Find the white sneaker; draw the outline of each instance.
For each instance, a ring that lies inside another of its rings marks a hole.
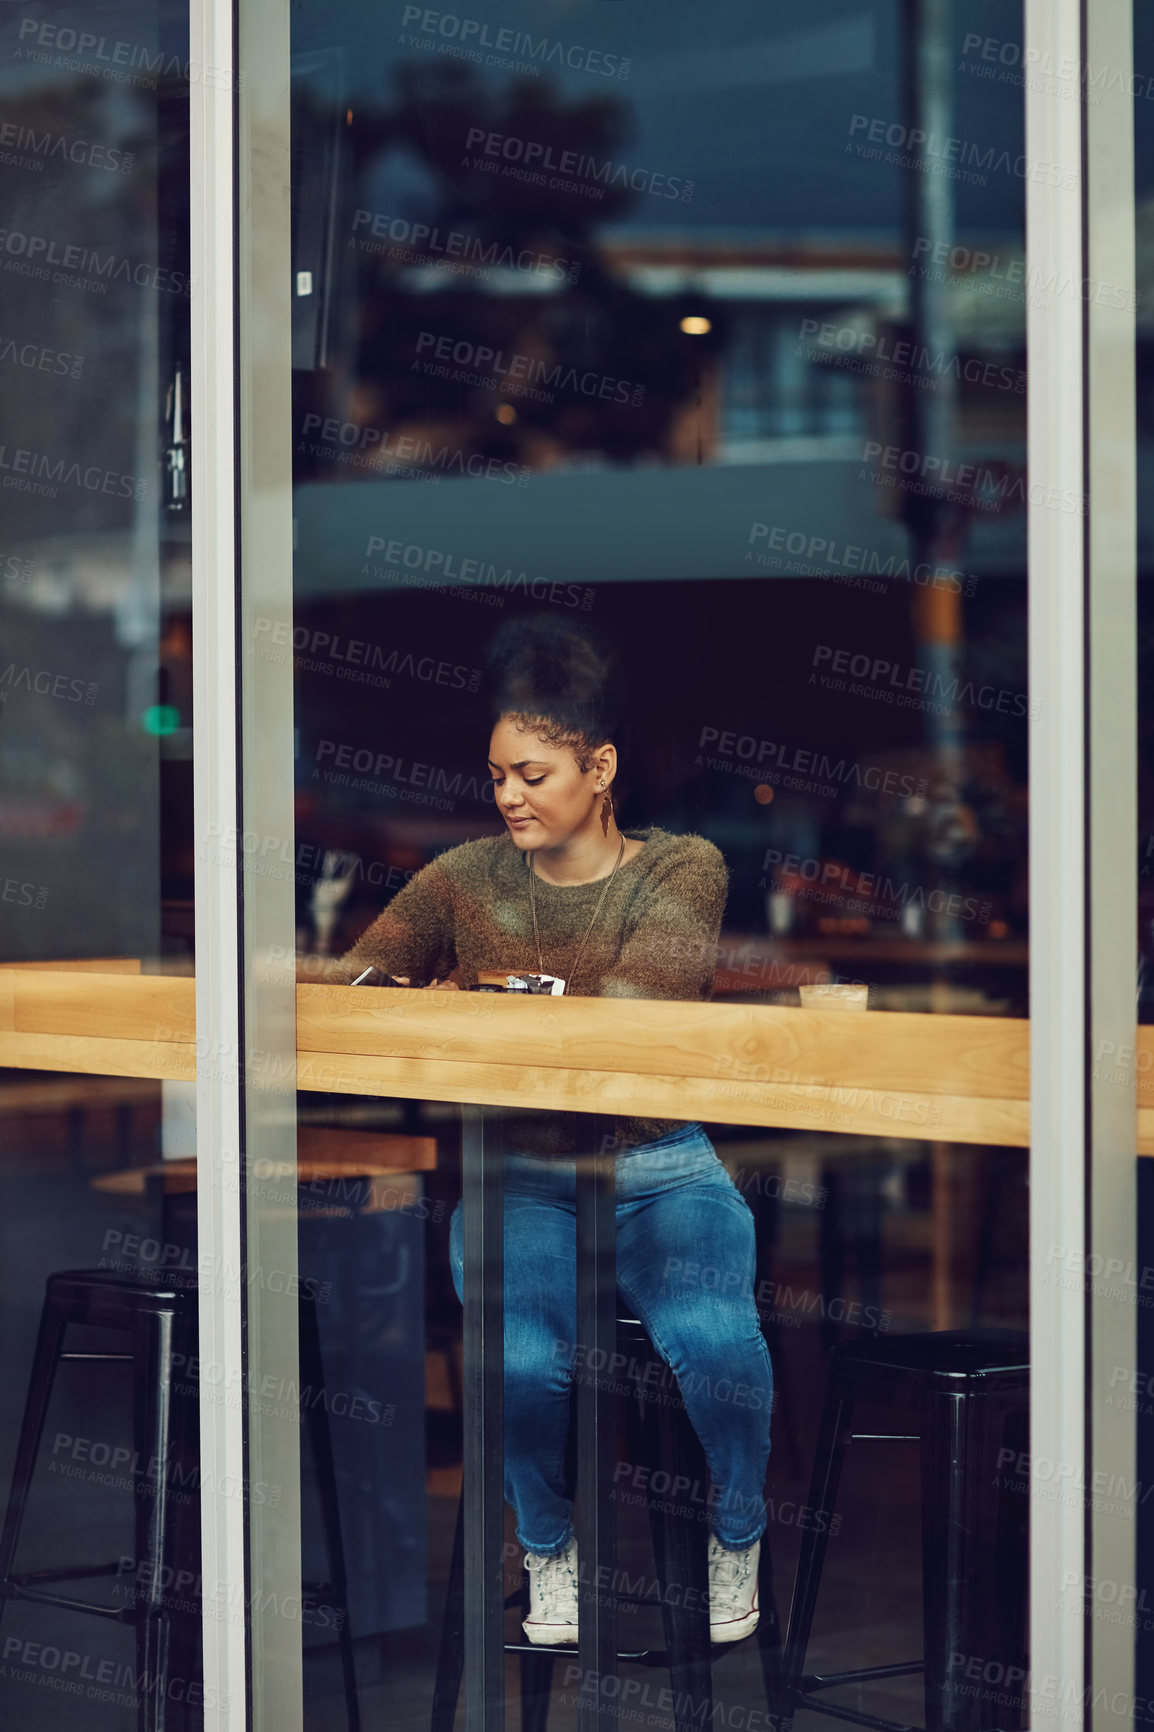
[[[525,1564],[530,1580],[530,1611],[523,1623],[525,1635],[532,1644],[546,1646],[576,1644],[578,1639],[578,1570],[576,1541],[574,1537],[564,1552],[553,1556],[526,1553]]]
[[[714,1536],[710,1536],[708,1551],[710,1614],[710,1635],[712,1643],[727,1643],[742,1639],[755,1629],[759,1620],[758,1589],[757,1584],[760,1540],[745,1550],[729,1550]]]

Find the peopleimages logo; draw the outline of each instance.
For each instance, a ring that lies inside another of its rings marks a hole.
[[[386,474],[405,474],[439,482],[442,474],[453,474],[525,487],[530,476],[527,466],[507,460],[464,451],[410,435],[398,435],[384,429],[324,417],[311,411],[303,419],[297,450],[336,463],[348,464]]]
[[[369,641],[342,636],[261,616],[255,620],[253,651],[263,659],[282,661],[290,656],[299,671],[335,671],[341,677],[390,689],[391,678],[374,679],[372,670],[379,670],[382,675],[405,676],[426,683],[474,692],[480,688],[481,670],[410,650],[389,649]],[[282,655],[260,643],[263,637],[286,653]]]
[[[1025,299],[1040,306],[1049,306],[1054,298],[1071,295],[1088,303],[1134,311],[1140,298],[1136,291],[1089,277],[1080,278],[1053,269],[1047,273],[1039,266],[1028,266],[1024,256],[994,253],[919,235],[915,241],[911,257],[916,261],[906,273],[937,281],[948,281],[945,271],[971,279],[974,287],[985,293],[997,292],[1002,298]],[[927,266],[940,267],[931,272]]]
[[[422,330],[415,345],[418,356],[431,349],[431,358],[419,362],[421,369],[432,376],[448,378],[545,402],[552,402],[554,389],[571,390],[578,394],[638,407],[644,399],[645,386],[590,370],[582,370],[556,362],[552,366],[528,354],[514,353]]]
[[[319,741],[315,754],[318,766],[312,776],[339,785],[371,792],[391,791],[394,796],[451,811],[456,799],[480,800],[492,804],[495,799],[494,785],[490,777],[454,772],[430,763],[409,761],[388,752],[378,752],[325,738]],[[358,773],[361,779],[338,773],[349,770]],[[326,759],[331,760],[332,768],[319,769]],[[438,795],[450,797],[438,804]]]
[[[1154,76],[1104,65],[1082,64],[1072,56],[1063,56],[1056,60],[1048,49],[1026,48],[1019,42],[968,32],[963,41],[961,70],[984,71],[988,77],[1000,66],[1002,79],[1006,79],[1008,69],[1020,69],[1019,82],[1024,78],[1031,88],[1049,89],[1060,94],[1071,84],[1076,92],[1080,84],[1087,101],[1097,104],[1104,89],[1148,100],[1154,97]],[[964,64],[973,57],[987,63],[987,68]]]
[[[199,1679],[187,1680],[160,1670],[137,1669],[134,1665],[11,1635],[4,1640],[2,1667],[4,1676],[13,1683],[50,1687],[65,1695],[134,1709],[162,1694],[165,1699],[223,1715],[229,1711],[230,1698],[207,1687]]]
[[[903,668],[890,660],[820,644],[815,646],[812,665],[814,669],[827,663],[833,675],[850,675],[857,684],[847,686],[845,680],[811,673],[809,683],[819,683],[828,689],[881,697],[902,707],[929,707],[937,713],[947,713],[951,704],[1036,718],[1040,706],[1030,703],[1027,694],[987,685],[975,686],[973,682],[955,676],[948,680],[938,670],[916,667]],[[937,705],[929,700],[942,700]]]
[[[545,37],[535,38],[526,31],[492,25],[488,22],[410,4],[403,9],[402,28],[415,26],[403,41],[408,46],[450,53],[458,58],[539,76],[543,66],[584,71],[621,80],[629,76],[630,58]],[[421,41],[422,34],[435,40]]]
[[[134,153],[79,138],[70,139],[50,131],[37,132],[35,128],[12,122],[0,122],[0,160],[10,166],[28,168],[41,173],[45,162],[54,159],[109,172],[130,173],[135,159]]]
[[[513,173],[513,177],[599,199],[607,185],[689,204],[693,200],[694,181],[570,150],[555,151],[552,144],[473,126],[466,135],[466,151],[480,145],[483,153],[471,160],[474,168],[497,173]]]
[[[14,878],[2,878],[0,882],[0,901],[40,909],[45,906],[48,898],[47,887],[28,882],[23,882]]]
[[[1000,365],[973,355],[965,357],[957,350],[935,350],[906,337],[806,317],[799,328],[800,342],[812,344],[804,353],[811,359],[825,353],[849,359],[855,369],[876,377],[896,378],[903,383],[936,384],[933,375],[1023,394],[1027,385],[1024,369]]]
[[[147,495],[148,483],[132,476],[90,465],[82,467],[79,463],[28,448],[12,447],[0,442],[0,471],[4,472],[0,486],[55,498],[60,487],[76,487],[83,490],[142,500]]]
[[[36,561],[0,550],[0,579],[7,583],[18,583],[29,584],[34,580],[36,569]]]
[[[46,372],[54,376],[67,376],[77,380],[81,377],[85,360],[84,356],[58,351],[39,343],[0,335],[0,365],[12,365],[31,370]]]
[[[766,850],[762,863],[762,873],[814,885],[813,889],[794,890],[795,896],[844,908],[847,912],[867,914],[877,918],[898,920],[907,907],[929,908],[932,912],[987,923],[991,913],[991,902],[933,888],[927,892],[924,886],[906,881],[897,883],[887,875],[853,870],[834,861],[789,854],[772,847]],[[768,889],[768,877],[760,881]]]
[[[366,548],[366,558],[383,555],[385,565],[362,565],[360,574],[384,578],[396,572],[430,574],[438,581],[447,580],[452,585],[475,583],[560,606],[591,611],[596,593],[591,587],[559,582],[498,566],[480,557],[460,556],[451,552],[373,535],[369,538]]]
[[[399,258],[404,262],[440,265],[485,276],[493,269],[514,271],[546,277],[546,281],[576,283],[581,273],[580,263],[525,248],[517,249],[494,240],[487,243],[479,237],[460,230],[447,230],[362,208],[355,211],[351,228],[363,250]]]
[[[816,778],[821,781],[863,788],[907,798],[926,794],[927,779],[875,766],[864,766],[843,756],[835,760],[825,753],[704,725],[697,740],[699,753],[713,752],[704,767],[719,767],[720,760],[740,760],[752,779],[761,777],[767,764],[774,769]]]
[[[972,595],[976,587],[976,577],[955,567],[935,566],[890,554],[885,556],[866,547],[779,526],[753,522],[747,541],[750,547],[764,539],[767,551],[746,554],[746,561],[777,566],[786,563],[800,575],[822,575],[886,594],[886,584],[879,582],[873,585],[865,574],[881,578],[891,578],[921,587],[928,587]],[[789,557],[785,560],[774,556],[782,553]],[[841,576],[830,568],[840,568]]]
[[[1029,481],[1023,467],[1001,462],[972,463],[867,439],[863,447],[862,458],[864,464],[877,463],[875,468],[862,468],[858,478],[928,497],[942,498],[991,513],[1032,504],[1084,516],[1087,509],[1086,497],[1076,491]]]
[[[223,90],[244,89],[244,78],[223,67],[208,66],[150,46],[119,40],[26,16],[20,21],[18,45],[11,58],[51,65],[67,65],[114,82],[133,83],[145,89],[157,89],[161,77]]]
[[[29,665],[19,666],[15,663],[10,663],[0,671],[0,687],[6,688],[1,695],[5,699],[10,691],[21,690],[74,703],[94,704],[98,687],[97,683],[42,669],[34,669]]]
[[[89,280],[105,293],[109,282],[132,282],[138,286],[190,297],[196,285],[185,273],[143,261],[134,261],[112,253],[102,254],[95,249],[17,230],[0,229],[0,251],[9,256],[3,267],[42,280],[84,286]]]
[[[988,172],[1003,173],[1072,191],[1077,182],[1073,170],[1054,164],[950,135],[945,136],[884,119],[855,114],[851,118],[846,149],[871,160],[885,161],[955,178],[968,183],[987,184]],[[883,157],[881,146],[891,147]]]

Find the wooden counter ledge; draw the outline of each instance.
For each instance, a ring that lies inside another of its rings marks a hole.
[[[301,985],[297,987],[298,1087],[308,1090],[526,1107],[561,1108],[981,1144],[1028,1145],[1029,1024],[1023,1018],[841,1011],[645,1000],[516,998],[498,995]],[[83,972],[77,969],[0,969],[0,1066],[139,1077],[189,1079],[196,1073],[194,981],[178,976]],[[1154,1029],[1143,1029],[1128,1065],[1137,1067],[1141,1152],[1154,1152]]]

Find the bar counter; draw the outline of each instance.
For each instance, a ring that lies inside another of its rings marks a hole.
[[[674,1118],[980,1144],[1029,1145],[1029,1022],[1019,1018],[636,1000],[524,998],[462,992],[297,985],[297,1086],[304,1090]],[[0,1067],[189,1081],[197,1072],[193,979],[126,972],[122,961],[115,972],[28,966],[0,969]],[[1141,1153],[1154,1153],[1154,1029],[1142,1028],[1135,1051],[1109,1055],[1109,1072],[1122,1086],[1136,1072]],[[284,1087],[288,1057],[256,1052],[249,1079]],[[200,1052],[200,1062],[234,1070],[237,1055]]]

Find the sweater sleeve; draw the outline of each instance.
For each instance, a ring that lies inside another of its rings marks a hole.
[[[386,974],[412,977],[419,980],[443,979],[456,964],[453,878],[439,860],[433,860],[411,879],[341,958],[327,965],[324,979],[335,984],[349,984],[371,964]]]
[[[719,849],[701,837],[685,837],[682,845],[652,870],[635,906],[616,966],[602,981],[601,996],[612,997],[705,1000],[711,996],[719,933],[728,891],[728,872]]]

